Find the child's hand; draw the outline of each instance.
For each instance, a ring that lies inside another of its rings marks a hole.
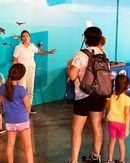
[[[73,60],[74,59],[70,59],[67,63],[67,68],[69,68],[70,67]]]

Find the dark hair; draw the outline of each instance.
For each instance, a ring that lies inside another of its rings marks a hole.
[[[22,38],[23,33],[28,33],[29,37],[30,35],[30,34],[27,30],[23,30],[21,33],[21,40]]]
[[[129,84],[129,79],[126,75],[121,74],[117,75],[117,76],[115,80],[115,94],[119,96],[118,97],[117,100],[119,98],[120,94],[124,92],[126,89],[127,91],[127,88]]]
[[[87,28],[84,32],[84,35],[86,39],[86,41],[85,41],[87,45],[92,46],[98,46],[102,38],[102,30],[101,32],[100,28],[96,27],[91,27]]]
[[[9,71],[8,79],[7,80],[5,84],[5,99],[6,97],[8,101],[12,101],[13,92],[14,88],[13,82],[12,81],[16,80],[20,80],[24,75],[26,71],[25,66],[23,64],[19,63],[12,65]]]

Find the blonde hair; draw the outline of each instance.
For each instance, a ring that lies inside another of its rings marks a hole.
[[[101,46],[104,46],[106,43],[106,39],[103,35],[100,42]]]

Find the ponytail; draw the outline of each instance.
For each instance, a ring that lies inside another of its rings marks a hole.
[[[11,77],[12,76],[9,76],[5,84],[5,98],[9,101],[11,102],[12,100],[13,93],[14,87]]]
[[[8,101],[12,102],[10,101],[13,101],[12,97],[13,98],[14,85],[14,82],[12,81],[16,81],[21,80],[21,79],[24,75],[26,71],[26,69],[24,65],[20,63],[19,63],[12,65],[9,71],[9,75],[7,80],[5,84],[5,97]]]

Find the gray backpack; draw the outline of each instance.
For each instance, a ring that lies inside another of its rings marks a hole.
[[[86,69],[85,73],[82,80],[80,82],[80,89],[87,94],[93,96],[100,96],[109,97],[112,93],[112,82],[110,77],[109,66],[109,61],[105,54],[106,53],[100,54],[98,54],[94,55],[94,49],[93,52],[88,51],[90,50],[85,49],[81,50],[83,52],[89,57],[88,65]]]

